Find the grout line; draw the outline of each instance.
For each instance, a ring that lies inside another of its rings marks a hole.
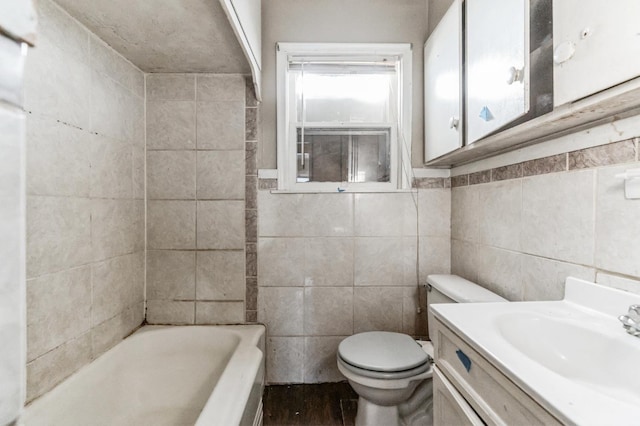
[[[148,249],[147,230],[148,232],[147,223],[148,212],[147,209],[148,200],[147,185],[147,78],[148,74],[144,74],[143,78],[144,100],[143,108],[144,118],[144,128],[143,135],[144,139],[143,156],[143,191],[144,207],[143,212],[144,216],[143,221],[144,236],[143,237],[144,245],[143,249],[144,253],[144,281],[143,286],[144,290],[143,297],[143,322],[146,322],[147,318],[147,296],[148,288],[147,277]]]
[[[194,267],[195,278],[193,294],[194,294],[193,309],[193,324],[196,324],[197,320],[197,294],[198,282],[197,271],[198,263],[197,259],[198,249],[198,234],[197,230],[198,222],[198,196],[197,192],[198,182],[197,178],[198,174],[198,164],[197,160],[198,136],[197,138],[198,120],[197,108],[198,100],[198,77],[197,75],[193,77],[194,92],[193,103],[193,110],[195,121],[195,127],[194,132],[196,153],[195,188],[195,227],[194,231],[195,233],[194,240],[195,244]]]

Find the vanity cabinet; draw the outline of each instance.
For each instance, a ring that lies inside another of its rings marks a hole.
[[[436,335],[434,341],[435,356],[434,389],[434,426],[486,424],[491,425],[561,425],[559,421],[466,342],[434,316]]]
[[[606,3],[599,0],[563,0],[553,2],[554,42],[554,104],[558,106],[586,97],[636,77],[640,75],[640,25],[638,21],[640,14],[640,3],[636,0],[618,0]]]

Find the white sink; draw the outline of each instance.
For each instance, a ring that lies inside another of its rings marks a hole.
[[[631,337],[625,339],[615,338],[607,334],[606,327],[595,327],[592,322],[588,326],[578,320],[528,312],[504,314],[496,317],[496,326],[501,336],[525,356],[555,373],[573,381],[593,388],[607,395],[622,399],[633,404],[640,404],[640,370],[637,366],[640,355],[640,350]]]
[[[460,336],[534,399],[564,423],[586,425],[639,425],[640,419],[640,338],[628,335],[616,317],[626,313],[631,304],[640,304],[640,295],[625,292],[568,277],[565,287],[565,298],[561,301],[535,302],[447,304],[431,305],[433,314]]]

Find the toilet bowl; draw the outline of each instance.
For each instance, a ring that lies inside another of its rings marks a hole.
[[[347,379],[354,390],[359,395],[356,426],[423,426],[432,424],[432,384],[433,344],[429,341],[416,341],[406,334],[382,331],[363,332],[346,338],[339,345],[337,356],[338,369]],[[475,284],[455,275],[430,275],[427,280],[427,306],[436,303],[505,302],[507,300]]]

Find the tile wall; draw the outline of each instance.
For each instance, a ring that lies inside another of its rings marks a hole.
[[[345,380],[336,369],[336,350],[340,341],[351,334],[372,330],[387,330],[419,335],[426,333],[423,316],[416,315],[418,304],[418,286],[430,273],[448,273],[450,256],[450,189],[445,187],[445,179],[425,180],[420,182],[414,193],[347,194],[277,194],[269,190],[275,182],[261,179],[258,197],[259,212],[258,261],[258,321],[267,324],[267,380],[271,383],[313,383]]]
[[[623,181],[614,176],[631,168],[638,168],[638,139],[634,138],[452,178],[452,272],[479,283],[510,300],[555,300],[563,298],[564,279],[570,275],[633,291],[640,292],[640,200],[625,200]]]
[[[27,373],[28,401],[39,396],[76,370],[114,345],[143,322],[144,312],[144,162],[145,158],[144,111],[144,75],[49,0],[42,0],[38,2],[40,23],[37,48],[30,49],[25,74],[25,109],[27,116],[27,324],[28,330]]]
[[[255,104],[246,109],[245,77],[238,75],[184,74],[148,74],[146,78],[147,117],[147,322],[154,324],[223,324],[245,322],[245,296],[246,292],[245,253],[245,215],[245,188],[245,176],[252,173],[245,158],[255,147],[255,137],[245,132],[245,110],[256,110]]]

